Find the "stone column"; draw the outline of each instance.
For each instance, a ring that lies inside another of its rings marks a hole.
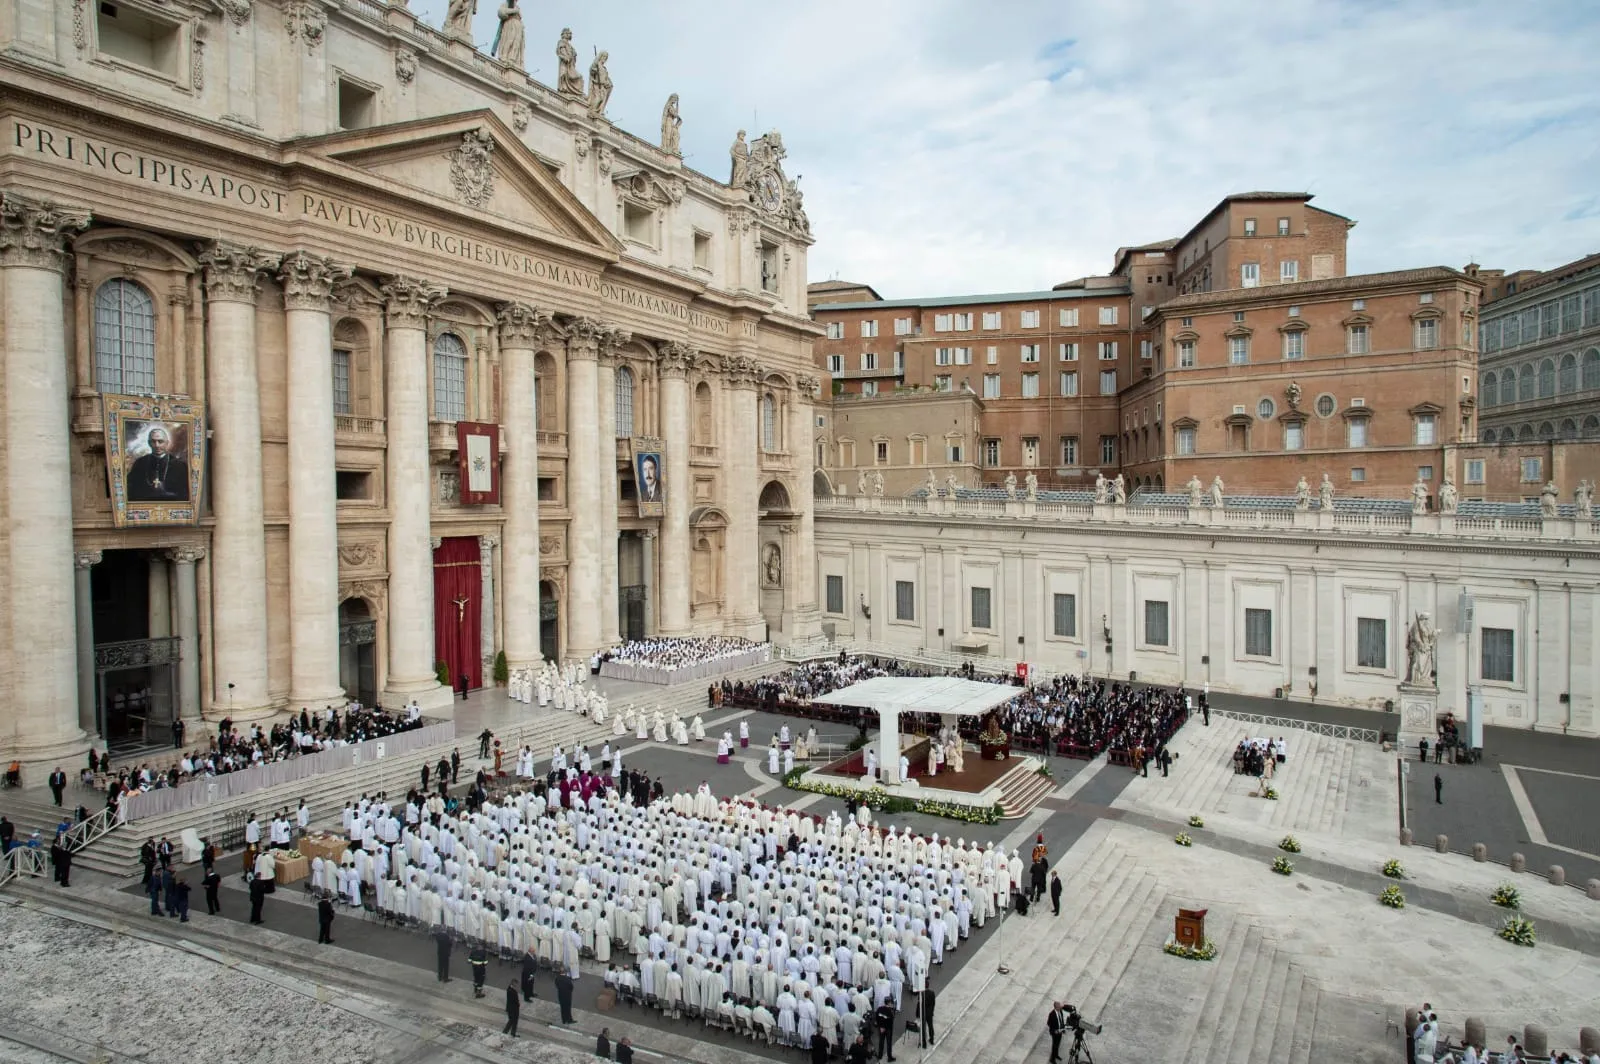
[[[202,252],[206,295],[207,391],[211,430],[208,452],[212,526],[212,711],[245,722],[269,716],[267,625],[260,402],[256,342],[256,299],[260,273],[278,266],[280,256],[252,248],[217,242]]]
[[[550,315],[523,303],[507,303],[498,308],[500,349],[504,376],[502,394],[503,430],[507,453],[502,463],[501,496],[505,516],[503,530],[501,606],[504,618],[504,645],[510,670],[534,666],[541,662],[539,604],[540,565],[538,481],[538,439],[535,352],[550,341]]]
[[[615,406],[615,370],[617,351],[631,339],[629,332],[609,327],[601,334],[597,370],[597,398],[598,402],[600,503],[599,516],[601,642],[608,647],[620,643],[620,627],[618,581],[618,521],[619,517]]]
[[[641,548],[642,578],[645,596],[643,605],[644,623],[644,632],[647,637],[653,637],[657,631],[654,613],[654,606],[657,597],[655,587],[656,580],[654,555],[656,535],[653,529],[643,529],[638,532]]]
[[[0,192],[0,267],[3,271],[4,377],[3,405],[8,443],[5,478],[9,588],[11,647],[14,686],[9,702],[10,733],[0,744],[6,756],[32,765],[76,758],[88,745],[79,717],[77,630],[70,459],[75,450],[69,431],[69,354],[66,347],[65,238],[88,225],[88,212]]]
[[[568,509],[573,516],[568,537],[567,649],[571,657],[586,659],[602,646],[601,548],[603,535],[599,527],[602,474],[597,406],[598,354],[602,325],[582,317],[569,322],[567,344],[568,416]]]
[[[480,643],[482,679],[483,687],[494,687],[493,667],[496,649],[495,609],[494,552],[500,541],[498,536],[482,534],[479,538],[480,552]]]
[[[93,737],[99,732],[96,696],[96,672],[94,666],[94,648],[91,569],[103,558],[101,551],[83,551],[74,554],[75,625],[77,638],[76,655],[78,689],[77,694],[79,727],[89,736]]]
[[[748,356],[727,356],[721,361],[728,386],[725,405],[726,431],[723,459],[729,527],[725,555],[726,577],[726,632],[758,640],[765,632],[759,606],[758,559],[758,507],[759,503],[757,393],[763,368]]]
[[[200,693],[200,651],[198,598],[196,574],[196,564],[205,554],[204,548],[180,547],[167,552],[174,568],[177,627],[181,654],[178,675],[177,707],[179,716],[187,725],[198,726],[201,716]]]
[[[290,705],[317,708],[342,701],[343,691],[339,676],[338,577],[334,417],[331,362],[332,340],[330,301],[334,284],[351,276],[351,268],[300,250],[285,258],[280,276],[286,310],[289,538],[289,609],[291,654]]]
[[[688,377],[694,363],[695,350],[686,344],[671,341],[662,347],[658,363],[660,378],[661,423],[665,449],[665,513],[661,525],[660,633],[665,636],[687,635],[691,627],[691,578],[692,560],[689,520],[692,498],[690,465],[691,449],[691,393]]]
[[[166,555],[160,551],[149,555],[147,563],[147,637],[153,639],[168,638],[174,635],[170,567]],[[176,714],[175,674],[166,667],[151,669],[149,680],[150,699],[146,711],[150,725],[169,725]],[[159,706],[161,715],[156,714]]]
[[[428,407],[430,364],[425,330],[429,308],[448,293],[442,285],[398,276],[382,288],[386,301],[387,428],[386,477],[390,519],[388,538],[389,589],[388,602],[388,680],[383,700],[401,705],[415,697],[426,709],[451,705],[451,693],[437,683],[434,672],[433,589]]]
[[[818,603],[814,535],[814,448],[812,444],[813,402],[822,383],[815,376],[801,376],[795,401],[800,431],[790,442],[790,454],[796,470],[796,490],[793,502],[801,515],[792,563],[789,567],[789,588],[795,616],[793,631],[786,633],[793,643],[820,637],[820,615]]]

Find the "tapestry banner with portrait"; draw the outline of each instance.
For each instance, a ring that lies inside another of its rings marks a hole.
[[[499,425],[458,421],[456,425],[461,505],[493,505],[499,503],[500,480],[498,458]]]
[[[104,394],[106,458],[115,527],[142,527],[195,524],[199,519],[205,455],[204,402],[190,399]]]
[[[667,486],[664,481],[665,467],[664,441],[657,437],[631,437],[638,515],[642,517],[660,517],[664,515]]]

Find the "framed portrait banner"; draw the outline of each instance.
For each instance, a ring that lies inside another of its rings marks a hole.
[[[500,503],[500,472],[498,462],[499,425],[460,421],[456,423],[458,464],[460,487],[460,500],[463,505],[491,505]]]
[[[104,394],[105,446],[114,523],[118,528],[195,524],[199,518],[205,467],[205,426],[203,402],[188,399]]]
[[[666,495],[669,486],[665,484],[665,463],[664,440],[654,437],[632,437],[632,448],[638,513],[639,517],[659,517],[664,515]]]

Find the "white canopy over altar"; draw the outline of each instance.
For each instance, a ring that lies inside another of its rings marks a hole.
[[[812,702],[864,708],[879,713],[880,725],[878,759],[883,782],[888,785],[902,784],[899,773],[900,751],[898,716],[903,713],[929,713],[950,716],[980,716],[1008,702],[1022,692],[1014,686],[966,679],[952,676],[934,677],[879,676],[871,678],[823,695],[813,696]]]

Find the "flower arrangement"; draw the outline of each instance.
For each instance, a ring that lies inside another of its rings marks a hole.
[[[1397,885],[1389,885],[1377,896],[1382,904],[1393,909],[1403,909],[1406,903],[1403,893]]]
[[[1273,871],[1281,875],[1287,876],[1291,874],[1294,866],[1288,858],[1283,856],[1278,856],[1274,861],[1271,867]]]
[[[1302,848],[1297,839],[1291,834],[1284,837],[1279,843],[1279,847],[1286,852],[1291,853],[1300,853]]]
[[[1497,933],[1499,937],[1507,941],[1520,946],[1533,947],[1536,943],[1536,936],[1535,927],[1532,921],[1518,914],[1508,917]]]
[[[1396,859],[1390,859],[1382,866],[1382,874],[1386,877],[1394,879],[1402,879],[1406,878],[1404,869],[1400,861]]]
[[[1264,799],[1271,800],[1279,800],[1279,794],[1273,787],[1266,787],[1261,795]]]
[[[843,799],[853,798],[875,812],[889,814],[917,812],[975,824],[992,825],[1001,821],[1002,808],[998,804],[990,806],[967,805],[930,799],[921,799],[892,795],[881,788],[875,787],[864,791],[835,784],[824,783],[815,779],[803,780],[805,769],[797,768],[783,777],[783,784],[792,789]]]
[[[1181,832],[1174,837],[1174,841],[1178,846],[1189,847],[1193,845],[1191,837],[1187,833]]]
[[[1200,828],[1204,828],[1204,820],[1199,814],[1189,816],[1188,821],[1189,827]]]
[[[1053,773],[1048,763],[1042,762],[1035,771],[1037,775],[1047,778],[1053,778]]]
[[[1502,907],[1513,909],[1520,909],[1520,894],[1516,887],[1510,884],[1503,884],[1495,889],[1489,899],[1495,904]]]
[[[1164,951],[1168,954],[1194,960],[1208,961],[1214,959],[1217,954],[1217,948],[1211,940],[1206,939],[1197,947],[1191,947],[1169,940],[1164,947]]]

